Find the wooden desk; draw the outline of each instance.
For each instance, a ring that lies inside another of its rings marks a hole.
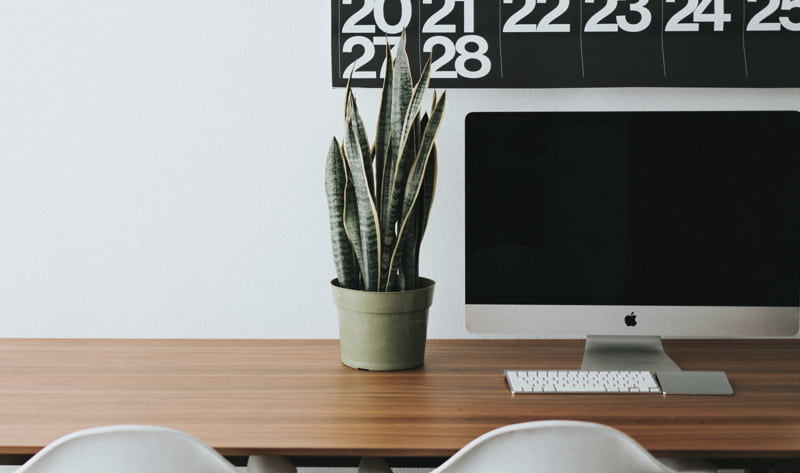
[[[424,368],[405,372],[381,373],[358,371],[340,365],[336,340],[0,340],[0,455],[30,455],[61,435],[78,429],[101,425],[129,423],[169,426],[194,434],[226,455],[279,453],[294,456],[329,456],[446,457],[478,435],[505,424],[540,419],[580,419],[604,423],[625,431],[657,456],[800,458],[800,340],[742,341],[665,341],[666,350],[682,368],[690,370],[726,370],[737,394],[731,397],[636,394],[614,395],[510,395],[501,373],[504,368],[579,368],[583,341],[538,341],[430,340]]]

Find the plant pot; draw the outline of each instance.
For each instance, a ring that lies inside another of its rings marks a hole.
[[[354,290],[339,287],[335,278],[331,283],[335,303],[338,309],[339,319],[341,359],[344,364],[353,368],[378,371],[406,370],[423,365],[427,332],[428,310],[432,302],[435,281],[420,277],[421,288],[409,291],[389,292],[378,292]]]

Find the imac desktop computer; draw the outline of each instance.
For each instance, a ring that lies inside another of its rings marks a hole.
[[[469,332],[502,334],[525,338],[587,338],[582,369],[681,371],[662,349],[661,337],[728,337],[790,336],[797,333],[800,320],[800,127],[800,113],[793,111],[628,111],[619,112],[474,112],[465,118],[465,273],[466,321]]]

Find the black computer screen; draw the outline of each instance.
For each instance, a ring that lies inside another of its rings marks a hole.
[[[800,113],[787,111],[691,112],[537,112],[471,113],[465,121],[466,189],[466,303],[471,304],[602,304],[692,306],[797,306],[800,292]]]

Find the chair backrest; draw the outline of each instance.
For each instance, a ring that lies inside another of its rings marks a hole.
[[[222,456],[195,437],[181,431],[160,427],[127,425],[87,429],[71,433],[52,442],[20,467],[15,473],[143,473],[147,472],[170,473],[238,473],[237,469]]]
[[[432,473],[484,473],[493,472],[516,473],[674,473],[671,469],[661,463],[629,436],[611,427],[593,423],[576,421],[535,421],[507,426],[490,431],[469,443],[439,467]]]

